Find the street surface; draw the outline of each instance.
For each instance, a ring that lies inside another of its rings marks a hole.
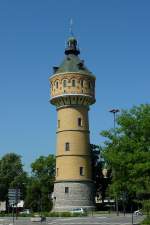
[[[127,214],[126,216],[121,215],[117,216],[113,214],[111,215],[101,215],[97,216],[81,217],[76,217],[70,218],[72,217],[66,218],[55,218],[51,217],[47,218],[46,222],[32,222],[31,223],[30,218],[18,218],[18,220],[15,220],[15,221],[14,225],[40,225],[38,224],[47,225],[132,225],[132,219],[131,214]],[[0,225],[13,225],[13,223],[12,218],[0,218]],[[143,218],[143,216],[134,216],[133,220],[134,224],[133,222],[134,225],[139,223]]]

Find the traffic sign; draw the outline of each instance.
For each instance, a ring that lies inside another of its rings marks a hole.
[[[12,205],[17,204],[20,199],[20,194],[21,196],[20,189],[16,188],[17,189],[10,188],[8,191],[8,195],[9,205],[14,206]]]

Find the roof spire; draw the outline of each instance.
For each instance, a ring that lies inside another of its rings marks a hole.
[[[73,31],[73,20],[74,19],[70,18],[69,29],[70,36],[74,36]]]
[[[67,41],[67,45],[65,51],[65,53],[66,55],[71,54],[77,55],[81,53],[80,52],[78,48],[78,44],[76,38],[74,37],[73,30],[73,22],[72,18],[70,19],[69,30],[70,36]]]

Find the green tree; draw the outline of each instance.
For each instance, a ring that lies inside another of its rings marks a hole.
[[[50,198],[50,195],[53,191],[53,187],[55,175],[55,159],[54,155],[50,155],[46,157],[42,156],[35,160],[36,161],[31,164],[32,171],[32,175],[27,189],[27,194],[25,203],[27,207],[34,209],[32,210],[34,211],[38,211],[42,210],[47,211],[51,210],[52,206],[52,202]]]
[[[105,166],[106,164],[104,160],[104,159],[101,154],[102,148],[99,146],[94,144],[90,144],[91,155],[92,167],[92,180],[94,181],[95,187],[95,194],[97,198],[97,200],[102,200],[103,204],[106,196],[106,191],[108,186],[110,182],[110,175],[108,170],[107,172],[107,177],[104,176],[103,171],[104,167],[106,170]]]
[[[103,153],[112,174],[112,180],[111,184],[109,188],[110,193],[115,197],[117,194],[117,197],[123,198],[124,195],[126,199],[144,199],[144,195],[146,198],[150,198],[150,143],[150,105],[148,104],[136,106],[129,110],[123,110],[120,116],[118,116],[117,121],[118,125],[115,132],[113,129],[106,131],[101,132],[102,136],[106,137],[105,145],[103,148]]]
[[[0,181],[0,201],[5,201],[6,199],[8,187],[5,185],[7,184],[3,184],[1,179]]]
[[[10,188],[20,188],[22,193],[22,198],[24,198],[25,192],[25,188],[27,181],[27,175],[25,171],[23,169],[23,165],[21,160],[21,156],[18,155],[14,153],[10,153],[3,156],[0,161],[0,200],[7,200],[8,190]]]

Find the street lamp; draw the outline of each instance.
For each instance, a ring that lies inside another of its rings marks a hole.
[[[114,122],[114,128],[115,140],[116,138],[116,114],[121,111],[118,109],[112,109],[108,111],[113,114]],[[118,197],[116,192],[116,202],[115,200],[116,204],[116,208],[117,216],[119,215],[118,204]]]
[[[113,113],[114,119],[114,126],[115,136],[116,134],[116,114],[121,111],[118,109],[113,109],[108,112]]]

